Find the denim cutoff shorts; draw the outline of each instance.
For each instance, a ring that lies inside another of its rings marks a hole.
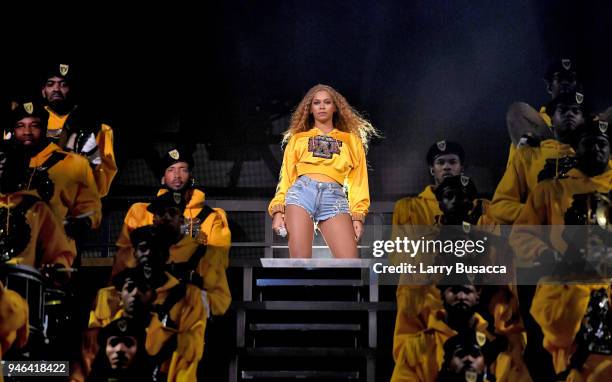
[[[349,206],[347,197],[342,186],[335,182],[320,182],[312,179],[305,175],[301,175],[296,181],[288,190],[285,197],[285,205],[296,205],[305,209],[315,223],[326,220],[342,213],[349,213]]]

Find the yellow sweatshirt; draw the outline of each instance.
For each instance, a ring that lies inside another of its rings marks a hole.
[[[228,284],[225,269],[218,265],[211,264],[208,260],[205,255],[200,260],[196,268],[197,273],[202,277],[204,283],[201,287],[206,291],[212,315],[223,315],[227,310],[231,303],[231,295]],[[184,236],[180,241],[170,247],[170,255],[167,263],[182,263],[187,262],[196,251],[200,244],[195,240],[188,236]],[[137,261],[132,252],[128,258],[123,258],[121,266],[115,264],[114,271],[117,273],[128,267],[133,267],[137,266]]]
[[[110,126],[102,123],[96,137],[96,141],[100,154],[101,163],[95,167],[93,173],[100,197],[107,196],[111,183],[117,172],[117,166],[115,161],[115,157],[113,145],[113,132]],[[64,125],[70,114],[62,115],[56,114],[50,107],[45,107],[49,114],[47,133],[48,137],[55,137],[59,135]]]
[[[92,228],[97,228],[101,220],[101,203],[100,198],[89,163],[85,158],[75,154],[63,152],[57,145],[51,143],[30,160],[30,169],[34,171],[32,176],[40,176],[38,167],[43,166],[45,162],[55,152],[66,154],[64,158],[48,170],[48,175],[54,186],[54,191],[48,202],[55,215],[62,221],[67,217],[75,217],[86,213],[92,222]],[[26,185],[28,191],[30,186]]]
[[[8,289],[0,282],[0,360],[2,359],[2,355],[6,353],[14,343],[16,347],[23,347],[27,342],[29,334],[28,317],[29,311],[27,302],[16,292]],[[0,373],[0,382],[3,380],[2,373]]]
[[[169,317],[177,326],[176,330],[163,325],[156,312],[147,329],[147,334],[145,347],[148,354],[153,356],[159,353],[163,346],[173,334],[177,333],[177,348],[173,353],[171,359],[165,362],[161,370],[169,375],[167,381],[185,382],[196,381],[198,361],[202,358],[204,346],[204,336],[206,325],[206,315],[199,288],[192,285],[187,285],[186,295],[172,307],[169,313]],[[108,325],[112,320],[122,316],[123,312],[118,303],[120,299],[116,290],[112,287],[104,288],[98,292],[94,309],[90,314],[89,328],[94,328]],[[153,304],[162,304],[168,296],[171,289],[180,282],[167,272],[168,280],[164,285],[156,289],[156,298]],[[87,349],[87,358],[95,354],[94,349]]]
[[[564,253],[568,247],[562,237],[566,211],[570,208],[573,202],[573,195],[597,192],[608,193],[612,188],[612,168],[609,164],[607,171],[600,175],[593,177],[588,177],[577,169],[573,169],[568,172],[568,178],[544,181],[537,185],[529,197],[519,217],[516,221],[510,236],[510,243],[522,265],[531,265],[540,255],[545,250],[549,248]],[[550,232],[544,232],[543,225],[550,225]],[[547,237],[543,239],[545,233]]]
[[[400,350],[390,382],[423,382],[436,381],[444,360],[444,342],[458,333],[445,323],[446,312],[441,309],[432,312],[429,316],[426,329],[407,336],[403,346]],[[528,372],[517,350],[510,342],[508,349],[500,353],[489,369],[495,376],[497,382],[531,382]],[[474,328],[478,337],[482,336],[483,342],[481,346],[495,338],[487,330],[488,323],[480,315],[475,314]]]
[[[541,141],[540,147],[523,147],[517,150],[507,168],[495,192],[491,206],[491,216],[500,224],[513,224],[518,217],[529,194],[535,187],[538,182],[538,175],[544,169],[547,159],[551,159],[558,160],[563,157],[575,155],[574,151],[570,146],[551,139]]]
[[[357,135],[333,129],[327,135],[317,128],[312,128],[307,131],[298,133],[291,137],[285,149],[279,182],[277,186],[276,193],[269,206],[269,212],[271,216],[276,212],[284,212],[286,192],[300,175],[317,173],[328,176],[337,182],[348,187],[348,196],[350,212],[353,220],[364,220],[370,204],[366,156],[362,142]]]
[[[65,234],[63,226],[47,205],[31,192],[22,191],[11,194],[0,194],[0,213],[8,215],[8,219],[1,217],[2,221],[21,219],[16,216],[15,210],[28,197],[37,199],[25,213],[23,223],[28,227],[19,227],[20,232],[6,232],[7,236],[15,238],[28,231],[27,237],[23,237],[27,243],[22,251],[14,254],[8,263],[26,265],[37,268],[44,264],[61,264],[66,267],[70,267],[76,255],[74,248]]]
[[[189,227],[199,227],[199,232],[192,232],[191,236],[200,242],[207,245],[206,257],[207,261],[216,266],[220,266],[227,270],[229,263],[229,250],[231,246],[231,234],[225,211],[220,208],[214,208],[212,212],[203,222],[199,222],[197,216],[204,206],[205,198],[205,193],[195,188],[184,212],[184,218]],[[125,267],[124,262],[133,257],[133,250],[129,236],[134,229],[147,225],[153,224],[153,214],[147,211],[148,203],[135,203],[129,209],[124,219],[124,223],[117,242],[118,250],[113,271],[113,275]],[[167,189],[159,189],[158,196],[166,193]]]
[[[583,285],[577,284],[539,284],[536,291],[530,312],[543,331],[544,335],[543,346],[552,354],[554,367],[557,373],[565,371],[569,364],[571,357],[576,350],[574,340],[581,326],[589,301],[591,292],[602,288],[608,290],[608,296],[610,300],[610,287],[609,283]],[[568,377],[567,381],[581,381],[598,382],[610,381],[612,377],[612,356],[607,356],[592,354],[586,360],[581,370],[573,369]]]

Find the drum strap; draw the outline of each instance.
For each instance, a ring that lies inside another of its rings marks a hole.
[[[200,261],[205,254],[207,249],[207,246],[200,244],[196,249],[188,261],[179,263],[171,263],[166,266],[167,271],[183,282],[192,284],[200,288],[203,288],[203,281],[201,276],[196,271],[198,265]]]

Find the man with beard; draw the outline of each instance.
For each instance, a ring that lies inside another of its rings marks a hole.
[[[447,340],[444,345],[444,362],[442,368],[438,377],[437,382],[487,382],[492,380],[488,378],[488,373],[482,349],[478,343],[476,337],[476,333],[467,331],[456,335]]]
[[[576,131],[572,140],[576,154],[576,166],[568,172],[566,178],[543,181],[534,189],[513,228],[510,241],[520,259],[526,264],[540,264],[540,269],[547,270],[549,276],[540,280],[529,311],[543,331],[543,346],[551,353],[555,373],[565,373],[569,380],[610,380],[612,373],[612,358],[588,351],[588,341],[580,338],[579,333],[587,332],[591,316],[596,316],[607,304],[591,304],[600,290],[609,297],[610,293],[609,280],[593,273],[582,253],[586,248],[586,238],[582,236],[576,238],[571,235],[577,228],[581,234],[593,227],[591,212],[599,195],[610,195],[612,188],[612,168],[610,160],[610,147],[607,122],[593,121]],[[598,309],[587,309],[590,305]],[[550,225],[546,231],[543,225]],[[576,223],[584,226],[576,227]]]
[[[453,336],[466,331],[476,332],[481,345],[494,338],[486,332],[487,323],[476,311],[476,307],[479,301],[480,291],[462,275],[457,275],[442,280],[438,287],[443,303],[443,308],[431,312],[425,329],[407,336],[398,350],[398,354],[391,381],[396,382],[406,381],[417,382],[435,381],[443,363],[443,354],[442,349],[446,341]],[[454,283],[457,281],[464,281],[464,283]]]
[[[93,173],[100,197],[107,196],[112,181],[117,172],[113,146],[113,132],[110,126],[99,119],[94,112],[75,102],[73,85],[74,71],[73,66],[66,64],[52,64],[44,72],[44,84],[41,90],[43,99],[47,102],[46,109],[49,113],[47,137],[64,150],[77,153],[87,158],[93,169]]]
[[[215,241],[202,243],[183,231],[186,225],[184,216],[187,212],[185,199],[180,192],[167,191],[161,193],[151,204],[137,203],[130,209],[134,214],[128,213],[126,221],[131,222],[131,216],[138,215],[142,217],[141,222],[147,222],[150,218],[152,223],[165,233],[166,237],[171,238],[170,254],[167,267],[168,271],[181,280],[195,285],[202,289],[202,297],[208,315],[223,315],[227,310],[231,302],[231,296],[224,267],[221,263],[220,255],[221,251],[215,245]],[[129,247],[124,246],[122,259],[117,255],[115,270],[133,266],[138,262],[133,254],[127,254],[128,248],[133,248],[131,242]],[[216,216],[207,218],[218,222],[219,214],[212,212]],[[126,224],[122,232],[127,232]],[[116,263],[120,261],[124,263],[120,266]],[[121,236],[118,242],[123,242]],[[218,231],[212,230],[214,234]]]
[[[18,188],[23,191],[35,191],[49,206],[58,219],[63,220],[66,233],[71,239],[79,240],[91,229],[99,226],[101,219],[101,202],[89,163],[80,156],[62,151],[59,146],[49,142],[46,136],[46,130],[48,114],[42,107],[33,102],[13,103],[11,141],[18,147],[25,152],[25,159],[29,164],[29,172]],[[75,247],[74,242],[70,243]]]
[[[554,139],[547,139],[541,142],[538,147],[521,147],[511,159],[501,180],[496,189],[491,205],[491,215],[500,224],[513,224],[518,217],[528,196],[537,184],[544,179],[563,177],[568,170],[574,165],[573,159],[574,151],[570,145],[573,132],[584,123],[585,119],[589,114],[589,110],[586,106],[584,94],[578,93],[562,93],[548,104],[545,111],[551,116]]]
[[[135,381],[150,373],[150,363],[145,348],[145,343],[146,335],[145,328],[142,323],[132,319],[123,317],[113,321],[102,329],[98,335],[98,345],[100,349],[92,365],[92,371],[87,380],[90,382],[108,382],[112,381],[121,382],[126,382]]]
[[[193,172],[194,161],[190,152],[182,147],[177,146],[165,152],[158,165],[157,174],[160,178],[162,187],[158,192],[158,196],[167,193],[171,193],[177,198],[182,198],[185,205],[183,213],[184,221],[181,229],[184,234],[190,236],[203,244],[210,245],[205,256],[212,264],[222,266],[225,270],[229,264],[228,254],[231,243],[231,234],[225,212],[219,208],[210,208],[205,203],[205,193],[197,187]],[[129,239],[129,234],[134,228],[153,223],[153,216],[147,209],[149,203],[136,203],[131,206],[126,215],[120,236],[117,241],[118,251],[113,269],[114,275],[124,267],[133,264],[131,257],[132,250]]]
[[[465,151],[458,143],[442,140],[431,145],[426,155],[426,161],[434,183],[427,186],[417,197],[408,197],[398,200],[395,205],[392,220],[392,240],[398,238],[402,241],[405,237],[416,239],[432,235],[432,228],[436,223],[438,218],[442,213],[433,190],[447,177],[460,175],[463,171],[465,163]],[[425,329],[430,311],[441,308],[439,294],[434,285],[417,285],[414,281],[401,278],[396,292],[397,304],[397,312],[394,335],[393,355],[396,362],[404,337]],[[390,255],[390,261],[397,264],[403,261],[410,261],[410,259],[397,253]]]

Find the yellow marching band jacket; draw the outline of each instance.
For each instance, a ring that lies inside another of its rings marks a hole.
[[[415,282],[413,275],[407,275],[412,279],[408,282],[401,282],[396,291],[397,303],[397,312],[393,345],[393,354],[396,364],[392,378],[392,382],[407,381],[435,381],[442,364],[443,354],[442,348],[445,341],[457,333],[440,320],[444,313],[440,290],[429,280]],[[487,308],[489,314],[494,320],[493,325],[496,334],[506,336],[509,342],[508,349],[499,355],[492,369],[498,381],[531,381],[522,358],[522,352],[525,346],[524,329],[519,314],[516,285],[499,285],[488,287],[491,291]],[[392,221],[392,238],[434,238],[439,232],[436,226],[442,213],[431,185],[415,197],[404,198],[395,203]],[[477,226],[489,234],[499,235],[499,227],[490,216],[489,202],[485,200],[476,200],[483,204],[483,212],[478,221]],[[396,264],[403,260],[396,254],[390,254],[391,262]],[[484,330],[488,324],[477,314],[480,329]],[[426,260],[432,260],[433,256],[427,256]]]
[[[530,264],[547,248],[563,253],[569,247],[563,236],[563,228],[566,213],[571,207],[575,196],[597,192],[608,194],[612,189],[612,167],[609,163],[607,172],[590,178],[576,169],[569,170],[567,178],[544,181],[535,187],[513,228],[510,241],[523,263]],[[595,280],[578,275],[571,275],[566,279],[558,275],[543,278],[538,285],[530,311],[544,333],[544,347],[552,354],[555,370],[558,374],[566,370],[576,349],[575,338],[584,321],[592,291],[604,289],[610,301],[610,279]],[[572,367],[566,381],[608,381],[612,379],[612,356],[589,354],[580,369]],[[542,225],[550,226],[550,231],[544,232]]]
[[[109,191],[111,183],[117,172],[113,143],[113,132],[110,126],[100,122],[99,130],[95,137],[99,152],[101,163],[94,165],[93,174],[100,197],[106,196]],[[64,124],[71,114],[59,115],[47,106],[45,108],[49,114],[47,132],[47,136],[52,138],[57,137],[61,134]]]
[[[162,361],[161,371],[168,376],[167,381],[185,382],[197,380],[197,366],[203,355],[204,343],[204,336],[207,320],[200,288],[187,283],[184,296],[169,309],[168,318],[160,317],[158,312],[153,313],[153,317],[147,329],[145,348],[148,354],[153,357],[161,353],[164,346],[172,336],[176,335],[176,348],[168,359]],[[123,316],[124,312],[117,299],[117,292],[114,287],[105,287],[98,292],[94,309],[90,312],[89,329],[85,335],[82,364],[72,372],[71,381],[83,381],[90,370],[92,361],[98,349],[96,338],[98,330],[114,320]],[[179,284],[179,280],[166,271],[168,279],[165,284],[156,289],[156,298],[153,304],[158,306],[163,305],[168,298],[173,288]],[[170,320],[174,325],[167,325]]]
[[[353,219],[363,221],[368,212],[370,203],[367,170],[367,165],[364,147],[359,137],[355,134],[344,132],[334,129],[326,135],[316,127],[307,131],[298,133],[291,137],[284,151],[284,158],[275,195],[269,206],[269,213],[284,212],[286,192],[300,176],[310,173],[316,173],[328,176],[347,188],[350,213]]]

